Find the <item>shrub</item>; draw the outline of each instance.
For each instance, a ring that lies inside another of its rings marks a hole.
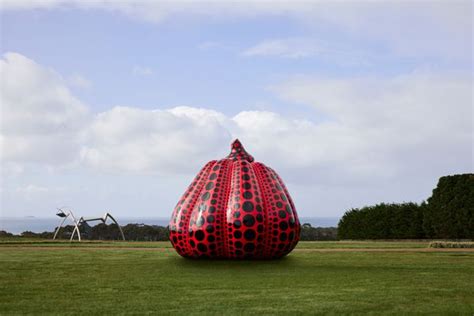
[[[427,200],[427,204],[423,214],[423,227],[426,235],[430,238],[457,239],[474,239],[474,174],[463,174],[440,177],[437,187],[433,191],[432,196]]]
[[[424,234],[422,224],[422,207],[414,203],[392,204],[381,203],[374,206],[369,206],[358,209],[352,209],[344,214],[338,225],[338,237],[341,239],[417,239],[424,238]]]
[[[438,241],[434,241],[429,244],[429,248],[474,248],[474,242],[450,242]]]

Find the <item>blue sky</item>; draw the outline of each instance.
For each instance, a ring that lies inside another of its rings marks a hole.
[[[245,1],[228,4],[216,2],[130,2],[49,0],[45,1],[2,1],[1,19],[2,87],[2,216],[51,216],[55,206],[66,204],[80,213],[99,213],[107,209],[122,216],[167,216],[193,176],[206,161],[224,156],[231,140],[238,136],[256,158],[275,168],[287,182],[302,216],[340,216],[349,208],[380,202],[420,201],[427,198],[440,175],[472,171],[472,5],[471,1],[439,2],[283,2]]]

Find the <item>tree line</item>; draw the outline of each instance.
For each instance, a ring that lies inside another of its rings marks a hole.
[[[352,209],[346,212],[339,222],[338,227],[338,239],[420,239],[424,238],[461,239],[474,239],[474,173],[441,177],[436,187],[427,201],[420,204],[413,203],[389,204],[383,203],[358,209]]]
[[[168,227],[152,225],[136,224],[129,224],[122,227],[126,241],[169,241],[169,236]],[[116,224],[107,225],[102,223],[94,226],[81,227],[81,238],[85,240],[121,240],[121,236]],[[337,228],[333,227],[312,227],[310,223],[306,223],[301,226],[301,240],[307,241],[328,240],[337,240]],[[55,232],[48,232],[36,233],[29,231],[25,231],[19,236],[30,238],[52,239]],[[60,239],[68,239],[70,238],[74,228],[71,224],[61,228],[57,238]],[[0,237],[13,237],[13,234],[2,231],[0,231]]]
[[[169,236],[169,232],[167,227],[154,225],[134,224],[129,224],[121,227],[124,233],[125,239],[128,241],[167,241]],[[88,240],[122,240],[119,229],[116,224],[109,224],[109,225],[102,223],[94,226],[80,226],[81,239]],[[0,231],[0,237],[24,237],[31,238],[52,239],[54,235],[54,232],[45,232],[37,233],[29,231],[25,231],[18,236],[12,234],[4,231]],[[74,225],[66,225],[61,228],[56,239],[70,239],[71,236],[74,229]],[[78,239],[76,235],[74,239]]]

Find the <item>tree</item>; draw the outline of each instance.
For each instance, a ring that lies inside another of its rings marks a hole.
[[[457,238],[455,239],[467,238],[474,239],[474,174],[462,174],[440,177],[437,187],[433,190],[432,196],[428,199],[423,218],[424,223],[423,226],[426,235],[431,238]]]
[[[341,239],[418,239],[424,237],[422,222],[422,209],[418,204],[411,203],[393,204],[387,204],[383,203],[372,206],[367,206],[360,209],[352,209],[345,213],[338,225],[338,237]]]

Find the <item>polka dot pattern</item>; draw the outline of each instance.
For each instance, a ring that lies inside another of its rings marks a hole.
[[[267,259],[285,256],[295,247],[299,239],[300,225],[293,202],[281,179],[273,170],[258,162],[254,162],[254,158],[246,152],[237,139],[232,145],[232,152],[224,159],[210,162],[202,169],[186,191],[174,209],[169,227],[171,243],[178,253],[184,257],[195,258]]]

